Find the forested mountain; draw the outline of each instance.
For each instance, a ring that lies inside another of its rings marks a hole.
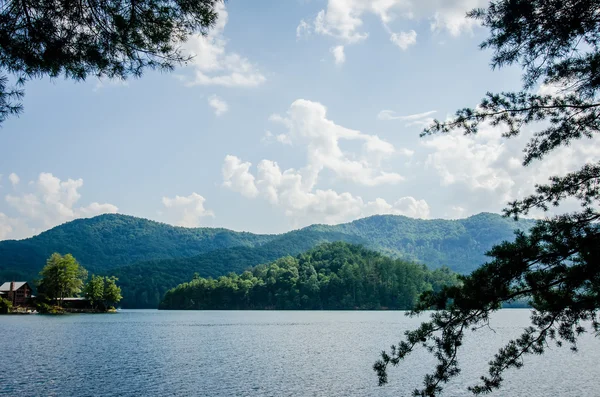
[[[484,253],[496,243],[513,238],[513,230],[517,228],[527,230],[533,222],[527,220],[515,222],[495,214],[485,213],[458,220],[422,220],[399,216],[385,215],[375,216],[336,226],[316,225],[279,235],[263,235],[212,228],[182,228],[124,215],[103,215],[88,219],[79,219],[54,228],[34,237],[25,240],[0,242],[0,281],[15,279],[34,280],[52,252],[71,253],[90,273],[115,275],[120,278],[119,284],[123,286],[123,307],[156,307],[166,290],[191,279],[196,272],[203,277],[217,277],[233,271],[240,272],[249,267],[271,262],[285,255],[296,255],[324,242],[341,241],[363,245],[392,257],[421,262],[434,269],[445,265],[459,273],[469,272],[486,260]]]
[[[260,235],[217,228],[190,228],[176,227],[150,220],[117,214],[105,214],[93,218],[79,219],[61,225],[28,239],[0,241],[0,280],[15,278],[32,280],[41,269],[50,255],[55,252],[63,254],[70,253],[89,271],[99,272],[145,260],[168,259],[190,257],[217,249],[238,246],[255,246],[269,241],[278,236]]]
[[[368,247],[390,256],[426,263],[431,269],[446,265],[458,273],[469,273],[486,260],[485,253],[494,245],[502,241],[513,239],[515,229],[528,230],[535,222],[529,219],[522,219],[517,222],[509,218],[505,218],[497,214],[481,213],[464,219],[450,220],[434,219],[430,220],[416,219],[403,216],[378,215],[335,226],[319,225],[308,226],[307,230],[333,231],[360,237]]]
[[[167,290],[192,278],[195,272],[204,277],[217,277],[232,272],[240,272],[250,267],[269,262],[286,255],[295,255],[325,242],[344,241],[359,243],[363,242],[360,238],[332,231],[320,232],[305,230],[288,232],[269,242],[257,247],[234,247],[227,249],[219,249],[195,257],[170,260],[160,260],[139,263],[112,270],[111,274],[117,276],[123,291],[123,307],[132,307],[156,308]]]
[[[301,310],[330,309],[346,310],[357,309],[411,309],[421,293],[430,290],[438,291],[443,285],[451,285],[457,282],[456,275],[445,267],[431,271],[424,265],[388,257],[360,246],[339,242],[321,245],[295,257],[285,256],[267,265],[260,265],[238,274],[234,273],[214,279],[197,277],[168,291],[160,305],[160,309],[232,309],[236,310],[253,309]]]

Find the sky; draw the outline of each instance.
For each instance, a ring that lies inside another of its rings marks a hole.
[[[485,93],[518,90],[522,87],[520,68],[490,69],[491,52],[478,49],[489,32],[464,16],[466,11],[486,4],[486,0],[268,0],[257,2],[230,0],[219,8],[219,20],[207,36],[191,36],[184,48],[195,57],[191,63],[170,73],[146,72],[141,78],[116,81],[93,79],[78,83],[60,78],[43,78],[27,84],[23,115],[7,119],[0,129],[0,240],[26,238],[73,219],[117,212],[186,227],[208,226],[260,233],[278,233],[316,223],[336,224],[376,214],[396,214],[419,218],[462,218],[485,211],[500,212],[507,202],[531,193],[535,183],[544,183],[549,176],[565,173],[600,155],[598,142],[578,142],[524,168],[522,151],[533,130],[511,141],[501,138],[502,128],[484,126],[477,136],[464,136],[459,132],[422,138],[418,135],[433,118],[444,120],[460,108],[476,105]]]

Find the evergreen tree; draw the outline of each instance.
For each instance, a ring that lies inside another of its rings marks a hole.
[[[468,276],[461,278],[461,285],[443,288],[423,295],[413,315],[433,307],[438,310],[416,330],[406,332],[406,339],[383,355],[374,366],[381,384],[386,383],[388,365],[397,365],[417,346],[425,346],[438,361],[435,371],[425,376],[423,389],[413,391],[415,396],[437,396],[442,390],[442,385],[461,372],[456,354],[467,332],[487,324],[492,313],[500,308],[502,303],[522,299],[528,299],[533,307],[530,325],[519,338],[508,341],[490,362],[489,373],[468,390],[477,395],[491,392],[501,386],[505,369],[522,367],[521,357],[527,354],[542,354],[552,340],[559,346],[566,342],[576,351],[577,336],[589,329],[599,334],[598,313],[600,302],[600,235],[598,206],[600,197],[600,163],[588,163],[576,172],[551,178],[550,183],[536,187],[536,194],[508,204],[504,215],[517,218],[535,209],[546,211],[570,198],[580,201],[581,210],[538,221],[529,234],[517,233],[515,240],[498,245],[489,252],[490,260]],[[459,110],[454,118],[444,122],[436,121],[423,134],[445,133],[457,129],[475,135],[482,123],[505,127],[505,138],[521,135],[525,126],[532,125],[538,129],[525,148],[524,166],[542,159],[553,150],[579,139],[595,139],[600,128],[600,104],[597,97],[600,84],[600,2],[589,0],[493,0],[486,9],[473,10],[468,15],[490,29],[490,36],[480,47],[493,50],[492,68],[515,64],[522,66],[524,86],[520,92],[489,93],[476,108]],[[540,83],[560,87],[555,94],[539,94],[537,88]]]
[[[217,17],[215,7],[220,0],[105,0],[101,1],[77,0],[29,0],[25,1],[0,1],[0,72],[5,72],[0,77],[0,124],[7,116],[22,112],[20,101],[24,93],[22,86],[26,81],[43,76],[56,77],[62,76],[76,80],[84,80],[89,76],[125,79],[129,76],[140,76],[145,68],[168,70],[191,59],[182,53],[180,43],[195,33],[205,33]],[[7,74],[15,84],[11,86]]]

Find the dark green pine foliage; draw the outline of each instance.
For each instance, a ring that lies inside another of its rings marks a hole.
[[[426,291],[439,291],[443,286],[454,285],[457,281],[456,275],[445,268],[430,271],[423,265],[387,257],[359,246],[337,242],[325,244],[295,257],[285,256],[267,265],[260,265],[238,274],[234,273],[216,278],[195,278],[168,291],[160,305],[160,309],[226,309],[243,310],[248,309],[307,310],[330,309],[348,310],[355,309],[407,309],[413,307],[419,295]]]
[[[145,69],[171,70],[175,66],[187,62],[190,58],[182,53],[180,43],[193,33],[205,33],[217,17],[215,6],[221,0],[104,0],[100,1],[78,0],[27,0],[23,1],[2,1],[0,8],[0,124],[10,115],[20,113],[22,109],[20,101],[23,95],[22,86],[26,81],[46,76],[53,77],[63,76],[75,80],[84,80],[90,76],[126,79],[130,76],[139,77]],[[7,75],[16,83],[11,87]]]
[[[546,211],[568,199],[579,202],[580,210],[539,220],[528,234],[518,233],[514,241],[501,243],[490,250],[490,260],[466,277],[461,277],[462,284],[423,295],[413,315],[432,308],[439,309],[416,330],[407,331],[405,339],[383,354],[374,367],[382,385],[388,381],[388,367],[399,363],[417,347],[423,346],[439,361],[432,372],[425,376],[423,388],[414,391],[414,396],[438,396],[445,383],[460,373],[457,353],[468,332],[486,326],[490,316],[504,302],[527,299],[532,305],[531,325],[517,338],[508,341],[490,361],[488,373],[469,389],[474,395],[487,394],[501,387],[506,369],[522,367],[525,354],[543,354],[552,341],[559,346],[567,344],[576,352],[578,336],[585,332],[600,334],[598,311],[600,306],[600,164],[594,159],[579,170],[566,175],[553,177],[548,184],[536,186],[534,194],[509,204],[505,211],[507,217],[519,218],[532,210]],[[538,129],[525,148],[524,165],[541,160],[552,151],[580,139],[596,139],[590,144],[596,144],[600,127],[600,104],[597,99],[600,81],[600,1],[580,0],[547,1],[543,0],[496,0],[490,2],[488,8],[472,11],[469,15],[490,29],[490,37],[481,46],[493,50],[492,67],[516,64],[523,68],[523,91],[487,95],[477,108],[459,110],[453,120],[434,123],[424,134],[443,133],[458,129],[474,135],[483,122],[504,127],[506,138],[520,135],[526,125]],[[562,89],[553,95],[537,94],[537,83],[558,85]]]

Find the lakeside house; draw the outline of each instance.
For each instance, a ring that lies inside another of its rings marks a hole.
[[[63,307],[72,311],[81,311],[92,310],[93,308],[90,300],[84,297],[68,297],[62,299]]]
[[[6,282],[0,286],[0,297],[6,299],[12,303],[13,307],[22,306],[26,305],[32,297],[32,290],[26,281],[20,282],[10,281],[12,282]]]

